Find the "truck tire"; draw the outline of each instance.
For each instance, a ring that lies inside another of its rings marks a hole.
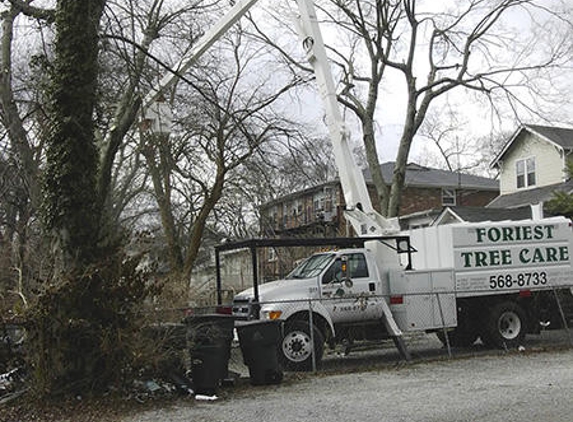
[[[300,320],[287,321],[284,328],[284,335],[279,344],[279,355],[282,366],[285,370],[300,371],[307,371],[312,369],[312,352],[313,348],[311,340],[310,327],[308,322]],[[319,329],[313,326],[315,361],[317,366],[321,363],[324,347],[324,338]]]
[[[526,333],[526,315],[522,308],[514,302],[508,301],[496,304],[487,311],[484,328],[481,338],[486,346],[495,347],[505,349],[517,347],[522,343]]]

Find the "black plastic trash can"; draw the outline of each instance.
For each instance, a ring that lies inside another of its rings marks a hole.
[[[236,326],[244,362],[248,366],[250,376],[251,384],[255,385],[278,384],[283,380],[283,373],[278,361],[277,348],[281,333],[281,328],[280,321],[274,320],[268,321],[253,321],[241,323],[238,322]]]
[[[214,395],[219,385],[227,376],[234,325],[234,318],[228,315],[210,314],[189,316],[185,320],[187,327],[187,335],[189,347],[191,366],[191,375],[196,394]]]

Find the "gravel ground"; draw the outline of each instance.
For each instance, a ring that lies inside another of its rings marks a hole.
[[[501,422],[529,420],[536,421],[573,421],[573,402],[570,397],[573,390],[573,350],[515,354],[423,363],[377,371],[338,375],[309,376],[298,380],[290,380],[278,386],[254,387],[233,392],[215,402],[191,402],[166,409],[145,412],[121,422],[190,421],[200,422],[329,421],[393,422],[404,421],[476,421]]]

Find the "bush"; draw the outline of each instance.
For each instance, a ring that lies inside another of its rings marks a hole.
[[[156,287],[149,285],[146,274],[137,268],[138,260],[119,256],[107,260],[91,267],[80,273],[67,274],[45,288],[25,316],[28,339],[28,356],[35,392],[42,396],[70,392],[79,393],[104,391],[109,385],[124,382],[134,370],[134,365],[141,365],[144,360],[140,351],[145,349],[140,331],[143,322],[141,317],[146,297],[156,293]]]

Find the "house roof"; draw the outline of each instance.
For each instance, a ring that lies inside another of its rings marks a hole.
[[[555,184],[532,189],[522,190],[509,194],[499,196],[487,205],[488,208],[510,208],[514,209],[520,207],[548,201],[552,198],[555,191],[563,191],[569,193],[573,192],[573,178],[565,182]]]
[[[408,163],[405,178],[405,187],[435,187],[475,189],[493,191],[499,191],[499,181],[490,178],[463,173],[449,171],[426,167],[413,163]],[[381,165],[384,180],[388,183],[392,180],[395,162],[387,162]],[[363,173],[367,182],[372,182],[372,176],[368,169]]]
[[[532,217],[531,208],[529,205],[513,209],[499,208],[469,207],[470,206],[457,206],[445,207],[440,215],[434,222],[438,222],[441,220],[448,214],[456,217],[459,221],[466,222],[497,221],[518,220],[528,219]]]
[[[573,129],[569,128],[556,127],[552,127],[536,125],[525,125],[530,129],[538,134],[542,137],[559,146],[566,150],[573,150]]]
[[[406,179],[405,183],[406,187],[439,188],[455,188],[474,189],[499,192],[499,181],[485,177],[425,167],[415,163],[409,163],[406,168]],[[297,192],[293,192],[263,204],[263,207],[270,206],[283,201],[289,198],[295,198],[305,193],[313,192],[319,189],[338,183],[338,178]],[[382,164],[382,174],[387,184],[391,183],[394,172],[394,162],[390,161]],[[372,184],[372,175],[369,169],[363,171],[365,182]]]
[[[448,171],[421,166],[415,163],[409,163],[407,167],[405,178],[405,187],[444,188],[457,188],[472,189],[499,192],[499,181],[494,179],[462,173]],[[285,195],[263,204],[263,207],[270,206],[288,199],[298,197],[302,194],[316,191],[317,190],[338,183],[338,178],[315,186]],[[394,168],[394,162],[386,162],[381,165],[383,176],[387,184],[391,184]],[[363,173],[366,183],[370,184],[374,183],[369,169],[365,169]]]
[[[547,126],[524,124],[517,129],[496,157],[495,157],[490,166],[492,167],[497,166],[505,155],[524,131],[527,131],[536,135],[541,139],[567,151],[573,150],[573,129],[561,127]]]
[[[402,230],[406,230],[410,228],[412,224],[418,225],[421,221],[424,225],[428,221],[433,222],[442,211],[444,209],[441,207],[439,208],[432,208],[420,211],[418,211],[408,214],[400,215],[398,218]]]

